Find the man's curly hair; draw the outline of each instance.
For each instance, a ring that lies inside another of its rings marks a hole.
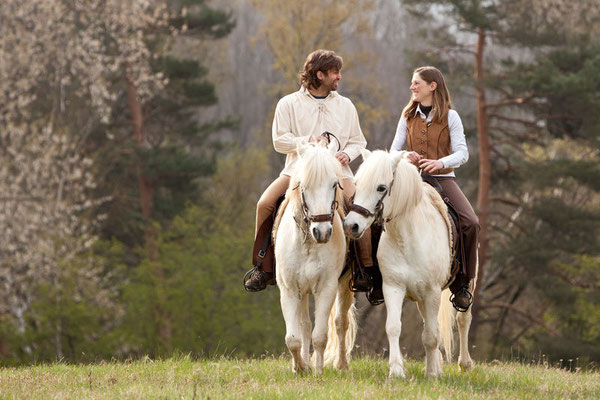
[[[334,51],[319,49],[309,54],[304,65],[303,71],[300,72],[300,84],[309,89],[311,88],[318,89],[322,82],[318,79],[317,74],[318,71],[322,71],[323,73],[327,74],[329,70],[342,70],[343,61],[341,57],[336,55]]]

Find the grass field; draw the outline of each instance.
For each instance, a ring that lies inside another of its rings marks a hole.
[[[432,380],[424,378],[424,363],[412,360],[407,361],[407,380],[388,379],[386,360],[366,359],[353,360],[349,371],[340,372],[327,367],[322,376],[303,375],[295,376],[291,371],[291,360],[286,356],[249,360],[226,359],[196,360],[186,357],[161,361],[146,360],[127,362],[109,362],[90,365],[70,365],[63,363],[25,367],[0,369],[0,398],[5,399],[35,398],[40,399],[80,399],[99,398],[122,399],[152,398],[185,399],[253,398],[362,399],[396,398],[417,399],[423,398],[446,399],[558,399],[576,398],[600,399],[600,372],[573,372],[536,365],[531,366],[515,363],[478,364],[469,372],[461,373],[455,365],[445,365],[443,378]]]

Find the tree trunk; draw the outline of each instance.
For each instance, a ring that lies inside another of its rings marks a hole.
[[[129,108],[132,116],[133,134],[137,145],[141,148],[146,147],[146,140],[143,128],[143,117],[141,105],[137,98],[137,91],[134,83],[126,74],[127,92]],[[153,203],[152,199],[153,195],[153,187],[149,179],[143,175],[139,166],[137,168],[140,191],[141,209],[144,219],[148,220],[151,215]]]
[[[474,292],[475,299],[479,299],[479,296],[488,259],[488,254],[489,228],[488,230],[489,218],[491,175],[490,140],[487,111],[486,106],[483,63],[484,63],[484,51],[486,36],[484,28],[478,28],[478,40],[476,45],[475,62],[475,75],[477,110],[477,123],[479,158],[479,175],[477,205],[479,216],[480,229],[479,244],[479,268],[475,293]],[[473,311],[472,337],[475,339],[480,308],[479,308],[476,302]]]
[[[137,96],[137,88],[126,70],[125,77],[127,88],[128,105],[132,116],[133,135],[138,147],[143,148],[147,146],[146,138],[144,133],[142,108]],[[153,205],[153,186],[151,180],[143,174],[140,166],[138,164],[137,171],[140,191],[141,213],[146,222],[150,221]],[[171,339],[172,335],[169,315],[164,309],[163,305],[160,300],[164,296],[155,296],[155,306],[153,307],[158,323],[158,334],[168,353],[171,347]],[[155,267],[153,268],[154,280],[160,285],[164,278],[163,271],[159,264],[156,239],[149,225],[145,231],[145,241],[149,259],[154,263]]]

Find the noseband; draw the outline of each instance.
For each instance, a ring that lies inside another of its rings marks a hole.
[[[383,202],[386,196],[390,194],[394,182],[394,178],[389,186],[383,193],[376,205],[374,212],[372,212],[364,207],[354,203],[354,202],[350,205],[349,210],[357,213],[367,218],[374,217],[374,223],[379,225],[383,225],[383,212],[384,206]]]

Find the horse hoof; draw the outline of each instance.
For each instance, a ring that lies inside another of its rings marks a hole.
[[[347,362],[341,363],[343,362],[339,362],[334,365],[335,369],[342,370],[348,370],[349,366]]]
[[[461,370],[462,371],[464,372],[470,369],[471,369],[472,365],[473,365],[472,360],[468,359],[469,360],[464,360],[460,359],[458,363]]]
[[[401,367],[390,367],[389,377],[392,378],[400,378],[404,379],[406,377],[405,373],[404,368],[400,366]]]
[[[433,371],[435,372],[431,372],[424,374],[429,378],[437,378],[442,376],[444,374],[440,371]]]
[[[302,375],[308,372],[310,372],[310,367],[306,365],[293,365],[292,372],[297,375]]]

